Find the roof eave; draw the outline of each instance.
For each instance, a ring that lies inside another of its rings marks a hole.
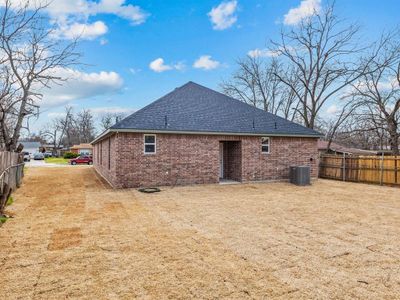
[[[91,142],[92,145],[103,139],[109,135],[109,134],[121,132],[122,133],[147,133],[170,134],[180,134],[203,135],[223,135],[246,136],[266,136],[289,137],[297,137],[316,138],[320,138],[324,136],[321,134],[295,134],[273,133],[266,132],[260,133],[233,132],[225,132],[203,131],[190,131],[168,130],[161,130],[153,129],[155,130],[147,129],[122,129],[110,128],[104,132]]]

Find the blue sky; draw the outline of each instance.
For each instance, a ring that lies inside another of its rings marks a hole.
[[[76,70],[64,70],[72,82],[45,92],[40,118],[31,125],[35,132],[54,117],[60,115],[65,105],[72,105],[77,112],[83,108],[90,109],[98,116],[107,111],[130,111],[139,109],[175,88],[191,80],[214,89],[236,69],[235,60],[244,56],[251,50],[265,48],[268,39],[277,39],[281,26],[292,26],[306,12],[309,5],[326,5],[326,0],[240,0],[234,1],[204,0],[200,1],[190,0],[181,1],[149,0],[128,1],[118,0],[102,0],[98,2],[83,0],[55,0],[48,11],[49,16],[59,24],[58,38],[68,39],[78,32],[82,39],[78,48],[84,55],[82,59],[83,65]],[[361,24],[363,40],[367,42],[376,38],[383,29],[389,29],[399,24],[400,0],[336,0],[336,13],[345,19]]]

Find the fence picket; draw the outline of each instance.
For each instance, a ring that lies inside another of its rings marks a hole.
[[[384,156],[380,157],[374,156],[345,156],[329,155],[320,155],[319,177],[324,178],[333,179],[346,181],[372,183],[384,185],[396,185],[400,186],[399,174],[400,166],[400,157],[396,156]]]
[[[2,151],[4,152],[0,152],[0,215],[2,214],[10,191],[12,192],[20,186],[21,180],[23,176],[23,157],[18,153],[10,152],[6,152]]]

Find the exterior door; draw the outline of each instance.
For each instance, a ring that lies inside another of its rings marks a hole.
[[[220,178],[224,178],[224,145],[221,141],[219,144],[219,148],[220,164],[220,171],[219,176]]]

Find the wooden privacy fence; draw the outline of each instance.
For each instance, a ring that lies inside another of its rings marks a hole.
[[[384,185],[395,185],[400,186],[400,156],[365,156],[333,155],[321,155],[320,158],[319,173],[319,177],[324,178],[356,182],[370,183]]]
[[[2,214],[6,203],[9,197],[14,190],[20,186],[22,180],[23,174],[24,163],[23,162],[23,157],[21,154],[12,152],[0,152],[0,215]]]

